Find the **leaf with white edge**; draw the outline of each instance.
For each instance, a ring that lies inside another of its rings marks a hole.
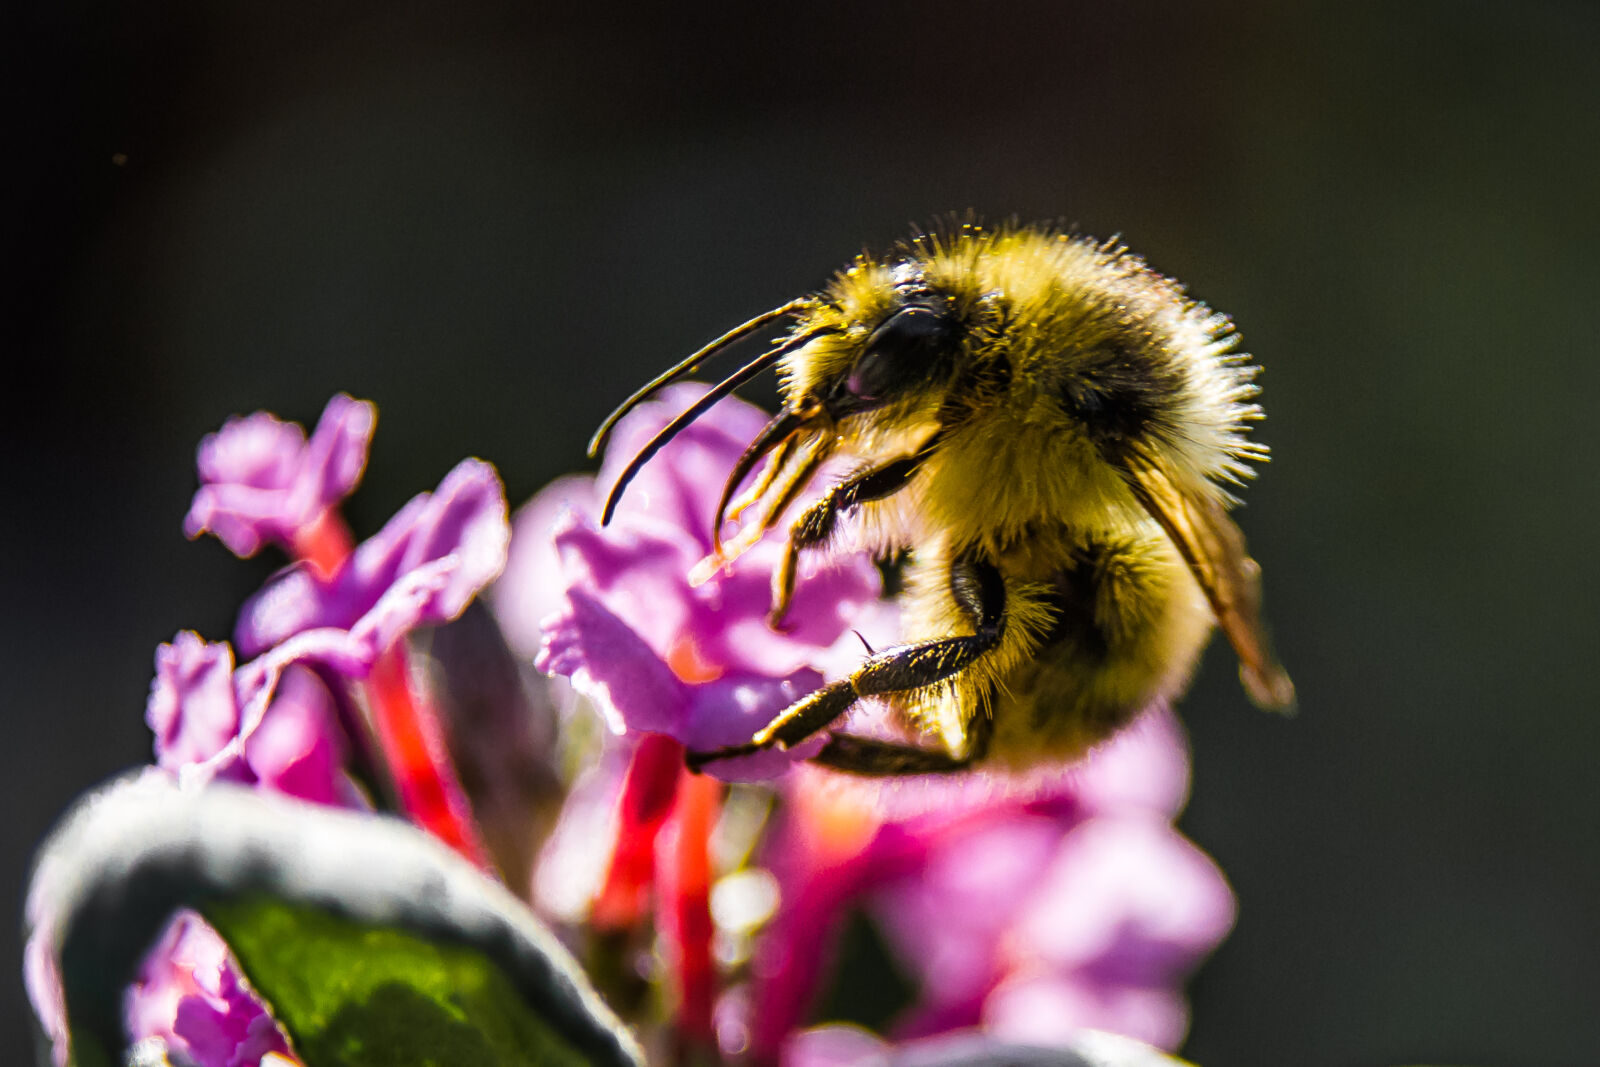
[[[223,783],[185,790],[156,773],[114,784],[80,801],[42,848],[30,890],[30,985],[59,985],[33,994],[60,1009],[61,1019],[41,1007],[42,1026],[57,1042],[55,1060],[46,1041],[39,1062],[95,1067],[124,1061],[122,997],[144,954],[177,908],[194,908],[216,926],[308,1067],[427,1064],[437,1067],[610,1065],[636,1067],[643,1059],[631,1036],[603,1005],[565,949],[511,894],[439,842],[398,820],[313,806]]]

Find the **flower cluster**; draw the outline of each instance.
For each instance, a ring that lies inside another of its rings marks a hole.
[[[503,568],[509,533],[503,491],[493,467],[473,459],[457,465],[434,492],[414,497],[377,535],[353,548],[336,506],[360,479],[377,413],[372,404],[340,395],[331,400],[309,441],[300,427],[263,412],[233,420],[201,443],[198,464],[202,483],[184,525],[191,538],[209,532],[242,557],[274,544],[294,560],[243,606],[231,645],[184,631],[159,648],[145,718],[154,735],[155,770],[197,788],[213,778],[235,781],[325,805],[368,807],[381,798],[371,777],[373,733],[356,708],[359,689],[376,714],[394,710],[395,692],[380,685],[386,671],[403,670],[405,638],[418,627],[450,621]],[[256,1064],[264,1052],[288,1053],[266,1010],[241,983],[220,939],[195,914],[181,913],[151,953],[126,1002],[129,1033],[136,1039],[153,1039],[201,1066]],[[65,1036],[49,963],[38,946],[29,945],[29,993],[64,1062]],[[427,792],[404,766],[389,760],[394,792]],[[48,894],[35,893],[34,911],[49,908]],[[235,668],[235,652],[252,658]]]
[[[564,479],[534,499],[518,516],[512,558],[495,603],[503,624],[531,650],[537,632],[536,667],[569,678],[596,706],[619,735],[664,734],[699,749],[745,741],[778,710],[822,682],[825,667],[859,645],[853,638],[836,650],[849,630],[872,623],[881,584],[874,565],[860,555],[808,561],[790,613],[796,625],[779,634],[767,624],[772,577],[781,546],[765,541],[745,556],[737,569],[694,586],[689,572],[712,552],[710,520],[725,471],[766,420],[758,410],[734,400],[725,401],[683,432],[637,477],[604,530],[596,522],[595,484],[608,485],[630,455],[703,390],[692,385],[669,389],[618,425],[598,479]],[[763,780],[816,751],[816,744],[729,761],[708,770],[726,780]]]
[[[767,849],[784,900],[796,901],[793,912],[781,909],[756,957],[755,1044],[776,1042],[806,1014],[807,979],[821,968],[815,941],[802,941],[801,930],[827,930],[852,908],[870,917],[918,993],[895,1026],[905,1036],[927,1036],[969,1026],[1010,1041],[1056,1046],[1081,1029],[1109,1030],[1172,1049],[1188,1027],[1181,982],[1231,928],[1234,901],[1214,864],[1172,829],[1171,820],[1187,789],[1183,748],[1174,719],[1155,711],[1080,769],[1025,797],[963,796],[965,784],[929,790],[939,804],[891,817],[866,809],[859,797],[813,789],[797,796]]]
[[[631,1019],[662,1059],[817,1067],[885,1062],[892,1052],[1014,1044],[1079,1049],[1098,1030],[1174,1049],[1187,1028],[1182,982],[1231,927],[1234,901],[1218,869],[1172,827],[1188,789],[1182,729],[1159,707],[1081,764],[1019,783],[978,776],[872,785],[808,765],[821,741],[714,763],[703,777],[686,773],[683,751],[741,743],[795,699],[850,670],[867,647],[894,642],[898,620],[873,561],[859,553],[812,554],[804,560],[787,631],[766,624],[779,543],[759,541],[733,567],[690,581],[713,547],[708,523],[725,473],[766,420],[756,408],[726,399],[674,439],[638,476],[608,526],[597,523],[598,493],[637,449],[701,392],[687,384],[666,390],[619,423],[598,478],[567,477],[538,494],[508,525],[501,482],[488,464],[467,459],[359,544],[340,518],[340,501],[359,484],[377,414],[371,403],[335,396],[311,435],[265,412],[232,421],[200,445],[200,487],[183,527],[192,538],[209,532],[242,557],[273,546],[291,561],[243,606],[229,643],[185,631],[160,648],[146,711],[159,774],[193,790],[219,779],[329,807],[400,813],[503,881],[590,951],[597,983],[616,1005],[648,1002]],[[561,705],[562,740],[546,762],[568,768],[559,812],[519,823],[539,839],[489,850],[483,812],[526,795],[513,789],[486,801],[468,749],[524,745],[533,728],[505,714],[484,719],[523,736],[453,741],[413,636],[453,621],[486,589],[504,646],[545,675],[524,678],[536,706]],[[195,913],[182,912],[150,950],[124,1004],[128,1035],[201,1067],[293,1062],[294,1049],[237,969],[223,940]],[[906,987],[900,1001],[876,1019],[834,1019],[819,1010],[864,922]],[[64,1066],[68,1031],[48,945],[28,944],[29,994]],[[39,930],[54,898],[42,877],[30,893],[30,921]]]

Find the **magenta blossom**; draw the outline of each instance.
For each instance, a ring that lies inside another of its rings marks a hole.
[[[724,400],[676,438],[638,474],[607,528],[595,523],[595,484],[568,478],[535,499],[518,518],[519,542],[495,601],[514,645],[528,646],[536,627],[543,640],[535,664],[546,673],[564,676],[594,701],[614,731],[667,734],[696,749],[744,742],[778,711],[822,683],[841,637],[870,618],[880,590],[877,571],[863,554],[806,559],[791,614],[795,628],[780,634],[767,625],[772,577],[783,547],[773,538],[748,551],[731,573],[716,573],[697,587],[687,576],[712,550],[709,526],[725,474],[766,420],[759,410],[735,400]],[[627,460],[675,414],[704,393],[703,386],[685,385],[663,391],[659,399],[642,405],[617,426],[597,483],[608,489]],[[716,764],[707,771],[727,780],[765,779],[818,750],[821,738],[787,752],[774,751]],[[554,515],[553,552],[542,543]],[[564,598],[551,604],[550,587],[566,590]]]
[[[1171,826],[1187,792],[1187,759],[1181,729],[1169,712],[1158,708],[1075,766],[1019,790],[980,776],[873,790],[813,771],[788,783],[786,816],[766,840],[764,856],[780,887],[780,909],[756,945],[749,1020],[731,1019],[759,1060],[789,1046],[811,1008],[844,918],[853,911],[870,916],[917,991],[916,1001],[895,1023],[895,1033],[906,1039],[968,1030],[1007,1042],[1063,1047],[1084,1030],[1103,1030],[1174,1049],[1187,1031],[1184,979],[1230,930],[1235,903],[1220,870]]]
[[[137,1041],[155,1038],[190,1062],[221,1067],[255,1067],[268,1052],[288,1056],[287,1041],[268,1012],[242,981],[220,936],[194,913],[179,913],[149,954],[133,987],[128,992],[125,1011],[129,1032]]]
[[[334,720],[331,694],[309,665],[319,662],[334,673],[358,674],[371,666],[362,642],[350,640],[348,632],[324,629],[306,634],[235,670],[232,649],[225,643],[209,643],[187,630],[159,649],[145,718],[153,731],[158,768],[194,788],[220,777],[326,804],[354,805],[360,800],[343,770],[345,741]],[[286,1043],[264,1005],[244,986],[221,938],[196,915],[182,915],[147,955],[139,979],[128,993],[125,1011],[129,1035],[136,1041],[153,1039],[200,1067],[239,1067],[256,1064],[269,1051],[286,1052]],[[55,1005],[57,981],[42,944],[29,944],[29,991],[36,1004]],[[36,900],[29,900],[36,931],[51,927],[43,916],[51,895],[36,886]],[[65,1033],[56,1036],[58,1060],[65,1050]]]
[[[722,479],[766,421],[758,410],[730,399],[714,407],[645,465],[607,528],[593,518],[622,466],[704,387],[679,385],[640,407],[619,425],[600,476],[557,482],[521,511],[511,540],[500,481],[488,464],[468,459],[359,545],[345,529],[337,504],[359,479],[374,418],[372,405],[337,396],[312,435],[265,414],[234,420],[201,447],[202,484],[185,528],[213,533],[242,555],[273,542],[294,559],[243,607],[230,645],[184,632],[159,649],[146,712],[157,758],[147,780],[177,778],[176,794],[219,778],[325,805],[364,807],[371,801],[356,782],[392,784],[396,808],[472,859],[483,837],[456,774],[431,707],[496,706],[453,721],[481,723],[485,746],[533,745],[524,695],[495,684],[456,686],[471,631],[457,627],[431,643],[450,695],[428,687],[409,635],[455,618],[505,566],[493,600],[508,645],[588,698],[608,726],[592,769],[570,787],[535,872],[526,870],[541,812],[528,789],[508,793],[526,832],[500,868],[564,917],[589,923],[590,947],[618,1002],[671,1006],[665,1023],[654,1006],[636,1016],[649,1043],[687,1061],[729,1059],[759,1067],[882,1067],[887,1064],[1144,1060],[1092,1051],[1106,1031],[1173,1048],[1188,1024],[1182,983],[1231,926],[1234,900],[1215,865],[1173,829],[1188,789],[1187,750],[1175,718],[1156,707],[1079,765],[1002,778],[984,773],[869,782],[803,763],[825,740],[718,763],[709,770],[724,780],[763,782],[733,790],[684,769],[683,751],[745,742],[777,712],[896,638],[895,606],[880,599],[879,572],[862,553],[806,553],[787,632],[766,624],[787,518],[724,571],[705,568]],[[211,926],[187,911],[174,917],[123,995],[123,1019],[141,1054],[206,1067],[248,1067],[291,1057],[286,1039]],[[839,941],[855,918],[871,924],[906,982],[907,996],[880,1036],[817,1016]],[[63,1067],[67,1050],[57,908],[71,898],[60,858],[41,864],[28,897],[27,989]],[[849,729],[876,734],[891,726],[870,707],[854,712]],[[655,967],[637,967],[641,945],[657,945]],[[658,985],[664,996],[638,998],[639,984]]]
[[[324,804],[352,804],[351,786],[342,773],[346,745],[335,719],[332,697],[324,683],[305,665],[320,659],[356,673],[368,665],[334,632],[323,632],[295,647],[301,659],[268,658],[233,671],[233,652],[226,643],[209,643],[187,630],[159,649],[145,718],[154,733],[157,765],[191,781],[223,777]]]
[[[253,655],[305,632],[320,629],[343,630],[379,654],[413,628],[452,620],[504,566],[509,537],[503,488],[492,465],[469,458],[449,472],[434,493],[421,493],[405,505],[376,535],[356,547],[331,575],[319,574],[319,568],[302,564],[282,571],[244,605],[234,636],[241,654]]]
[[[190,539],[209,531],[240,557],[252,556],[268,542],[291,548],[298,535],[315,524],[328,508],[349,494],[361,477],[377,415],[374,405],[339,394],[329,401],[309,441],[300,426],[264,412],[230,420],[221,430],[203,439],[197,461],[201,484],[183,525]]]
[[[377,535],[351,550],[333,505],[354,486],[361,473],[375,413],[371,404],[335,396],[309,442],[297,427],[264,413],[234,420],[202,444],[199,460],[202,482],[185,527],[191,535],[210,531],[243,556],[270,542],[316,556],[277,573],[242,610],[234,644],[249,661],[235,668],[233,647],[184,632],[158,650],[146,717],[154,735],[157,766],[189,786],[224,778],[321,804],[357,806],[366,802],[344,770],[350,744],[336,709],[350,706],[350,688],[366,681],[417,627],[453,620],[502,567],[509,537],[503,491],[494,468],[478,460],[465,460],[447,475],[437,491],[413,498]],[[241,979],[220,937],[196,915],[179,916],[149,955],[125,1005],[129,1034],[136,1040],[155,1040],[198,1067],[237,1067],[287,1049],[272,1018]],[[29,992],[63,1055],[65,1034],[57,1034],[59,987],[44,944],[29,944]],[[48,929],[49,891],[38,883],[29,904],[36,930]]]

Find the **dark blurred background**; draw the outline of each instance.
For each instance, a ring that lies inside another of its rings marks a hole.
[[[1301,693],[1301,715],[1285,722],[1249,710],[1224,649],[1213,648],[1184,710],[1194,736],[1196,784],[1185,827],[1227,870],[1242,902],[1238,929],[1193,984],[1192,1059],[1227,1064],[1590,1064],[1600,1052],[1600,706],[1593,681],[1600,641],[1597,484],[1600,310],[1600,7],[1586,3],[664,5],[653,10],[594,4],[18,0],[4,17],[6,334],[3,700],[8,736],[0,914],[17,915],[29,851],[73,794],[149,753],[141,714],[155,646],[186,626],[218,639],[270,565],[182,539],[196,441],[230,414],[265,408],[309,422],[336,389],[375,399],[383,412],[368,477],[348,511],[366,533],[467,453],[497,462],[515,501],[582,463],[587,433],[633,384],[732,324],[818,284],[842,261],[950,210],[1053,219],[1124,240],[1236,320],[1261,362],[1273,458],[1241,518],[1268,576],[1269,612]],[[25,1055],[25,1007],[15,962],[0,968],[0,1046]]]

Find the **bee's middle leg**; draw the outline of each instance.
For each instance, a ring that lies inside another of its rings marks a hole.
[[[980,715],[973,722],[969,736],[969,750],[961,756],[955,756],[945,751],[840,732],[831,733],[825,746],[811,761],[838,771],[866,777],[895,777],[962,772],[986,755],[993,728],[993,719]]]
[[[828,727],[863,697],[915,690],[946,680],[971,666],[981,656],[998,645],[1004,635],[1006,595],[1003,578],[992,563],[969,556],[952,563],[950,578],[951,595],[974,621],[975,633],[892,648],[868,657],[850,676],[820,688],[789,707],[745,744],[686,755],[689,767],[696,770],[708,762],[760,752],[773,747],[792,747]],[[849,770],[838,761],[851,759],[841,753],[848,747],[862,748],[865,739],[853,738],[839,742],[834,750],[836,758],[823,761]]]
[[[861,503],[884,499],[904,489],[932,450],[930,443],[917,452],[859,472],[830,489],[823,497],[804,511],[791,527],[785,553],[774,573],[772,601],[769,622],[774,628],[780,628],[794,594],[799,553],[803,549],[820,545],[832,536],[841,513]]]

